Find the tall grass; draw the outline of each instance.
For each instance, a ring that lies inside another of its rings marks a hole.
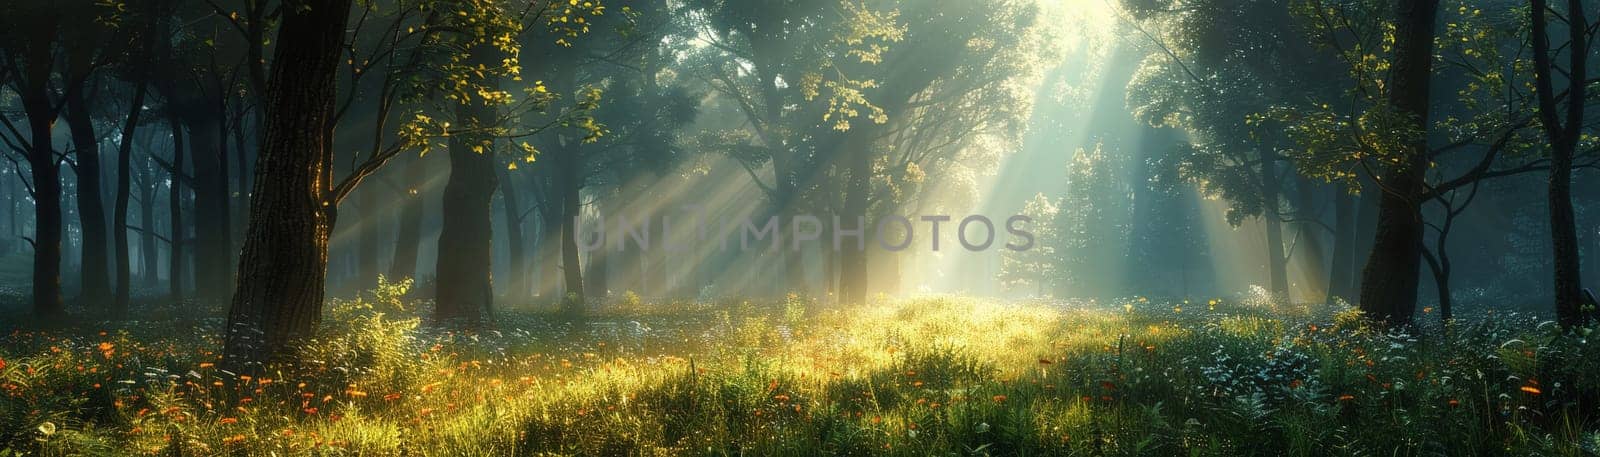
[[[1107,304],[1007,303],[961,297],[928,297],[830,309],[795,296],[778,303],[682,304],[668,308],[637,302],[588,322],[564,322],[543,314],[505,314],[496,329],[460,330],[432,326],[417,318],[426,306],[404,300],[407,284],[385,283],[362,298],[333,303],[321,334],[290,364],[275,366],[263,377],[240,376],[217,369],[215,322],[198,332],[159,321],[102,329],[12,332],[0,349],[0,455],[729,455],[1591,455],[1600,450],[1600,355],[1584,334],[1565,334],[1525,316],[1501,315],[1411,334],[1378,332],[1349,311],[1334,309],[1280,309],[1254,302],[1159,303],[1139,297]]]

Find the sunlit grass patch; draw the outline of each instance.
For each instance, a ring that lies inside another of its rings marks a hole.
[[[1593,386],[1600,376],[1592,343],[1522,317],[1471,321],[1415,334],[1377,331],[1339,308],[1285,313],[1254,304],[1220,301],[1161,303],[1138,297],[1106,303],[1012,303],[953,296],[932,296],[860,306],[828,307],[795,296],[775,303],[741,302],[673,306],[640,315],[603,314],[587,321],[558,320],[543,314],[504,314],[495,328],[459,329],[426,323],[398,285],[386,285],[360,299],[330,304],[328,323],[297,360],[251,377],[219,369],[214,333],[161,331],[164,323],[143,323],[124,329],[12,333],[0,349],[0,449],[37,454],[424,455],[816,455],[820,454],[1191,455],[1517,454],[1580,455],[1597,445]]]

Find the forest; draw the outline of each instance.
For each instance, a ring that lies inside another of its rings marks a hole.
[[[1600,0],[0,0],[0,293],[0,457],[101,455],[366,456],[551,455],[1600,456],[1600,349],[1595,288],[1600,282]]]

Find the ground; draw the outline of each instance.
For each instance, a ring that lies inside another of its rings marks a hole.
[[[796,297],[779,302],[647,303],[615,306],[582,321],[563,321],[544,313],[505,313],[494,328],[469,331],[430,328],[411,316],[427,314],[402,298],[403,285],[392,285],[357,300],[332,303],[320,338],[294,364],[278,366],[268,376],[237,376],[216,367],[218,342],[216,320],[162,320],[47,331],[9,330],[0,349],[0,453],[52,455],[729,455],[1591,455],[1600,450],[1596,405],[1600,366],[1594,343],[1580,334],[1564,334],[1530,316],[1492,313],[1447,326],[1425,325],[1410,334],[1375,331],[1350,310],[1320,306],[1277,306],[1247,297],[1168,302],[1135,297],[1110,303],[1014,302],[943,296],[897,299],[845,307],[824,306]]]

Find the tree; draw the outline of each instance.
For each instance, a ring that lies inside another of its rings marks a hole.
[[[1280,100],[1302,98],[1310,94],[1335,93],[1342,82],[1337,73],[1329,70],[1337,61],[1314,50],[1311,44],[1300,38],[1289,2],[1252,0],[1167,0],[1122,2],[1132,17],[1131,26],[1156,46],[1128,85],[1128,99],[1136,117],[1152,126],[1184,129],[1192,141],[1173,162],[1179,177],[1198,185],[1200,193],[1228,201],[1227,222],[1236,226],[1253,217],[1263,223],[1268,289],[1280,299],[1289,299],[1288,258],[1282,224],[1289,219],[1313,224],[1314,215],[1285,202],[1289,140],[1281,130],[1256,124],[1251,116],[1268,110]]]
[[[20,99],[27,122],[26,136],[7,117],[1,116],[6,135],[0,135],[7,147],[25,159],[31,174],[23,183],[35,205],[35,233],[31,241],[34,250],[32,289],[34,314],[44,317],[56,317],[66,312],[62,301],[60,276],[63,230],[61,200],[60,166],[67,157],[56,150],[52,136],[52,126],[66,104],[61,98],[77,97],[90,73],[84,67],[90,63],[76,58],[76,66],[58,71],[58,50],[77,33],[92,26],[85,23],[100,17],[100,12],[86,2],[46,2],[29,0],[8,3],[0,8],[0,55],[3,59],[10,86]],[[60,85],[55,87],[58,73]]]
[[[1548,17],[1551,12],[1546,0],[1531,0],[1531,35],[1534,51],[1534,68],[1539,106],[1540,124],[1548,139],[1550,151],[1550,165],[1548,195],[1553,250],[1555,305],[1558,322],[1567,327],[1582,325],[1588,318],[1583,310],[1584,298],[1582,294],[1578,239],[1571,192],[1572,173],[1575,151],[1583,134],[1588,88],[1590,84],[1588,58],[1591,51],[1593,29],[1587,21],[1583,0],[1568,0],[1565,17],[1569,38],[1565,44],[1570,61],[1564,73],[1568,82],[1565,117],[1561,112],[1554,90],[1554,69]]]
[[[321,133],[330,130],[336,97],[336,74],[345,41],[345,27],[350,14],[351,0],[333,0],[311,4],[290,5],[284,10],[266,93],[265,137],[258,155],[252,207],[239,267],[240,274],[229,314],[225,352],[228,362],[240,370],[280,355],[294,340],[309,336],[320,318],[329,234],[337,214],[330,200],[327,168],[332,166],[330,136]]]
[[[1007,290],[1025,290],[1031,288],[1034,295],[1043,296],[1059,280],[1056,268],[1059,260],[1056,256],[1055,247],[1059,245],[1060,240],[1054,222],[1058,219],[1059,207],[1042,193],[1029,200],[1021,213],[1034,221],[1030,228],[1033,233],[1032,248],[1019,251],[1005,251],[1002,258],[1002,268],[998,279]]]

